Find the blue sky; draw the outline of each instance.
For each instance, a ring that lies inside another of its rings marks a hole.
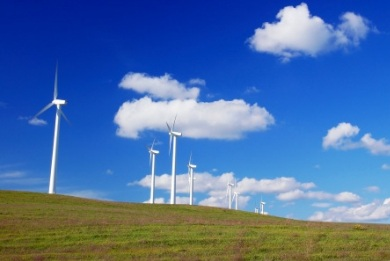
[[[307,220],[371,222],[390,223],[390,177],[389,90],[390,82],[389,69],[390,24],[386,11],[388,7],[384,1],[346,1],[332,0],[321,3],[317,1],[206,1],[151,1],[103,1],[71,3],[67,1],[4,1],[0,3],[1,40],[0,109],[0,189],[33,191],[46,193],[48,188],[52,149],[55,109],[51,108],[34,121],[32,117],[52,99],[55,67],[58,60],[58,97],[68,102],[63,111],[71,123],[61,122],[56,193],[92,198],[129,202],[148,202],[150,190],[150,168],[147,147],[155,140],[154,148],[161,152],[156,157],[156,202],[168,204],[170,196],[171,159],[169,155],[169,138],[165,122],[172,124],[177,114],[175,129],[184,133],[177,141],[177,203],[188,204],[187,166],[190,155],[197,166],[195,173],[195,204],[227,207],[226,193],[227,183],[236,179],[240,210],[254,211],[261,199],[266,202],[265,211],[272,215]]]

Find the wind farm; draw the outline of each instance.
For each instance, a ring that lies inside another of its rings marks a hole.
[[[296,3],[273,1],[266,5],[261,1],[234,1],[223,7],[216,2],[205,4],[195,1],[183,3],[175,0],[169,4],[136,0],[117,5],[104,1],[95,4],[93,9],[85,2],[70,3],[61,0],[46,4],[17,1],[1,4],[3,31],[2,73],[0,79],[1,144],[0,149],[0,189],[65,195],[118,202],[144,203],[158,207],[165,204],[216,207],[231,212],[265,212],[258,219],[268,215],[309,221],[390,223],[390,197],[385,185],[390,182],[390,146],[387,87],[390,83],[386,55],[390,40],[385,33],[390,26],[389,20],[378,3],[368,4],[363,1],[331,1],[324,4],[313,0]],[[189,163],[195,165],[191,181]],[[67,116],[72,123],[66,124]]]

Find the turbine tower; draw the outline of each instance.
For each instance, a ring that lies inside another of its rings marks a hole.
[[[57,99],[58,93],[58,64],[57,64],[55,73],[54,88],[54,92],[53,101],[47,105],[32,118],[36,118],[55,104],[56,108],[55,126],[54,131],[53,147],[52,156],[51,169],[50,176],[49,189],[48,194],[56,194],[56,183],[57,161],[58,150],[59,132],[61,115],[67,121],[69,122],[67,118],[61,109],[61,106],[67,104],[66,100]]]
[[[193,205],[193,198],[194,180],[194,174],[193,172],[196,167],[196,165],[192,164],[191,161],[192,154],[191,153],[188,165],[188,174],[189,178],[190,196],[190,205]]]
[[[260,202],[261,208],[261,213],[263,216],[265,212],[264,211],[264,205],[267,204],[263,201]]]
[[[153,149],[153,148],[155,141],[156,140],[154,140],[151,147],[149,148],[148,149],[150,155],[149,164],[151,164],[151,184],[150,199],[150,203],[153,204],[154,204],[154,198],[155,180],[155,157],[158,153],[159,155],[159,151]]]
[[[169,154],[172,146],[172,174],[171,189],[171,193],[170,204],[175,204],[176,202],[176,138],[182,136],[182,133],[174,131],[174,127],[176,119],[176,115],[171,129],[168,123],[166,123],[167,125],[170,137],[170,141],[169,143],[170,145]]]
[[[238,198],[239,192],[237,190],[237,183],[235,179],[234,188],[235,188],[233,196],[232,201],[235,201],[235,210],[238,210]]]
[[[227,194],[226,194],[228,201],[228,208],[231,209],[232,205],[232,187],[235,185],[233,184],[229,181],[227,184]]]

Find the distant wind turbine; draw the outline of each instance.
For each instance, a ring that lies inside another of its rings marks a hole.
[[[36,118],[44,112],[54,105],[56,106],[57,110],[56,109],[55,125],[54,132],[53,147],[52,156],[51,169],[49,187],[49,194],[56,194],[56,182],[57,162],[58,148],[60,123],[61,115],[66,121],[70,122],[69,121],[61,109],[61,106],[67,104],[66,100],[57,99],[58,93],[58,64],[57,64],[55,73],[54,88],[54,92],[53,101],[47,105],[32,118]]]
[[[191,163],[192,154],[191,153],[188,165],[189,184],[190,190],[190,205],[193,205],[193,197],[194,179],[194,174],[193,172],[196,167],[197,166]]]
[[[175,204],[176,202],[176,138],[182,136],[182,133],[174,131],[175,122],[176,120],[176,115],[171,129],[168,123],[166,123],[169,131],[170,139],[169,146],[170,144],[169,153],[170,153],[172,146],[172,174],[171,189],[171,193],[170,204]]]
[[[231,209],[232,207],[232,187],[235,185],[233,184],[229,181],[227,184],[227,194],[226,194],[228,201],[228,208]]]
[[[159,155],[159,151],[153,149],[153,148],[155,141],[156,140],[154,140],[151,147],[149,148],[148,149],[150,155],[149,164],[151,164],[151,184],[150,199],[150,203],[153,204],[154,204],[154,198],[155,180],[155,157],[158,153]]]
[[[261,200],[260,204],[261,206],[261,214],[264,215],[265,214],[264,210],[264,206],[266,203],[265,202]]]
[[[237,190],[237,184],[236,179],[234,185],[235,188],[232,200],[233,201],[234,199],[235,203],[235,210],[238,210],[238,200],[239,192]]]

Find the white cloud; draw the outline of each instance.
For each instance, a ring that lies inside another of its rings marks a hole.
[[[368,204],[351,207],[342,206],[331,208],[327,211],[320,211],[313,214],[308,220],[317,221],[342,222],[349,221],[377,221],[388,220],[390,217],[390,198],[389,198],[382,201],[384,202],[376,201]]]
[[[376,193],[380,192],[380,188],[376,186],[368,186],[370,187],[366,187],[365,190],[369,192]]]
[[[240,191],[249,191],[252,193],[279,193],[288,192],[297,189],[307,189],[314,188],[315,184],[311,182],[309,183],[302,183],[298,182],[292,177],[281,177],[273,179],[265,179],[257,180],[253,178],[249,178],[245,177],[240,181],[238,183]]]
[[[345,48],[351,45],[359,45],[360,41],[365,38],[370,30],[369,21],[362,17],[351,12],[347,12],[340,17],[341,22],[335,29],[332,25],[325,22],[320,17],[311,15],[309,10],[307,4],[303,3],[295,7],[289,5],[280,10],[276,17],[277,21],[273,23],[263,23],[262,27],[255,30],[255,34],[249,38],[250,45],[255,51],[269,53],[281,57],[282,61],[286,62],[295,57],[305,55],[313,57],[329,51],[341,48]]]
[[[349,139],[352,137],[356,136],[359,132],[360,131],[358,127],[354,126],[349,123],[342,122],[337,125],[337,126],[330,129],[328,131],[327,135],[323,138],[323,142],[322,144],[325,149],[332,147],[338,149],[349,149],[354,148],[357,146]]]
[[[40,178],[28,177],[26,173],[23,171],[7,171],[3,172],[0,172],[0,184],[14,185],[21,186],[32,186],[36,185],[45,184],[47,181],[44,179]]]
[[[8,171],[10,172],[6,172],[0,173],[0,179],[6,179],[21,178],[25,176],[25,172],[21,171]]]
[[[383,154],[390,155],[390,144],[387,144],[387,141],[384,139],[377,140],[373,138],[372,138],[370,133],[366,134],[361,138],[361,140],[362,146],[369,150],[372,154]]]
[[[184,137],[193,138],[224,139],[238,139],[243,137],[245,132],[252,132],[265,130],[275,122],[273,116],[264,108],[260,107],[256,104],[252,105],[246,103],[242,100],[235,100],[229,101],[221,100],[208,103],[204,102],[199,102],[190,99],[186,100],[154,101],[150,97],[145,97],[138,100],[130,101],[123,103],[116,115],[114,121],[118,126],[117,135],[134,139],[139,138],[140,132],[151,130],[165,132],[167,131],[165,121],[171,121],[172,117],[178,113],[175,129],[182,132]]]
[[[384,164],[380,167],[384,170],[390,170],[390,164]]]
[[[325,192],[319,191],[304,191],[299,189],[295,189],[286,192],[280,193],[277,197],[277,199],[284,201],[291,201],[301,199],[306,199],[327,200],[333,200],[337,202],[342,202],[346,203],[346,202],[350,203],[359,201],[360,197],[357,195],[353,193],[349,192],[342,192],[337,194],[333,194]]]
[[[196,99],[198,96],[200,91],[199,88],[188,88],[183,84],[174,79],[168,74],[159,77],[155,77],[142,73],[127,73],[122,80],[119,85],[122,88],[126,89],[130,89],[138,93],[143,94],[150,94],[152,97],[160,99]],[[196,81],[199,83],[199,80]]]
[[[334,197],[335,201],[339,202],[343,202],[345,203],[350,202],[348,203],[357,202],[360,200],[360,197],[357,195],[353,193],[349,192],[342,192],[340,193],[335,195]]]
[[[323,138],[323,142],[322,144],[323,148],[327,149],[331,147],[335,149],[347,150],[350,149],[365,148],[373,154],[378,155],[378,154],[385,155],[390,155],[390,146],[386,139],[381,139],[377,140],[373,138],[370,133],[364,134],[359,141],[352,141],[351,138],[356,136],[360,131],[358,127],[354,126],[349,123],[342,122],[335,127],[329,129],[327,135]]]
[[[315,183],[301,183],[290,177],[280,177],[273,179],[263,179],[257,180],[253,178],[248,178],[246,177],[241,180],[237,181],[237,187],[233,190],[239,192],[239,209],[244,208],[251,197],[250,195],[260,193],[274,194],[281,193],[287,193],[296,189],[306,190],[315,187]],[[201,199],[198,204],[202,205],[223,207],[227,207],[227,200],[226,195],[228,182],[234,182],[235,178],[234,173],[230,172],[215,176],[206,172],[201,173],[195,173],[194,194],[206,194],[206,198]],[[155,188],[169,192],[171,188],[171,175],[167,174],[155,175]],[[188,174],[178,174],[176,177],[176,192],[179,194],[188,194],[189,192]],[[127,185],[131,186],[138,185],[146,188],[150,188],[151,175],[148,175],[138,181],[132,182]]]
[[[245,91],[245,94],[250,94],[259,93],[260,91],[257,87],[253,86],[250,86],[252,87],[248,87]]]
[[[30,124],[36,126],[42,126],[47,124],[47,122],[45,120],[37,118],[31,118],[33,119],[29,119],[28,122]]]
[[[204,86],[206,85],[206,81],[202,79],[198,78],[193,78],[195,79],[190,79],[189,81],[189,85],[193,85]]]

